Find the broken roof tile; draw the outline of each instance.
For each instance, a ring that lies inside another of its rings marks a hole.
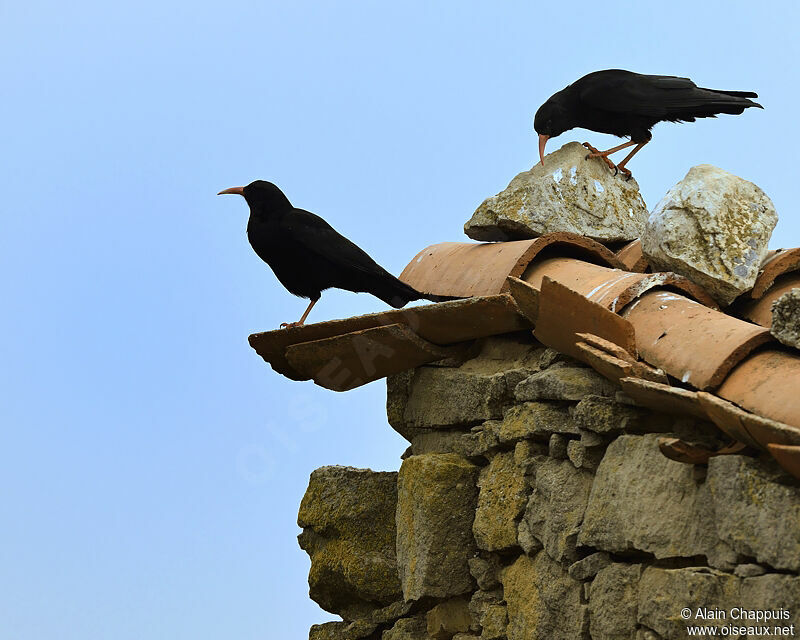
[[[791,474],[796,478],[800,479],[800,446],[794,446],[775,444],[770,444],[768,448],[770,452],[782,468]]]
[[[553,257],[534,262],[525,271],[522,278],[539,289],[542,280],[545,276],[558,281],[591,300],[617,313],[626,305],[648,290],[658,287],[676,289],[710,307],[717,308],[715,301],[699,287],[683,277],[672,273],[657,273],[651,274],[635,273],[588,263],[578,259],[563,257]]]
[[[253,334],[249,338],[250,344],[275,371],[293,380],[309,380],[308,376],[294,368],[286,358],[286,351],[291,345],[322,340],[376,327],[397,324],[406,325],[424,340],[437,345],[445,345],[472,340],[476,338],[512,332],[530,328],[531,324],[519,311],[510,295],[501,295],[466,299],[389,311]]]
[[[463,347],[459,345],[444,347],[432,344],[416,335],[407,325],[393,324],[348,333],[319,340],[291,345],[286,349],[286,357],[291,366],[306,379],[313,379],[319,386],[336,391],[346,391],[375,380],[441,359],[458,355]]]
[[[643,253],[640,238],[630,242],[617,251],[616,255],[628,271],[643,273],[647,271],[649,265],[647,260]]]
[[[748,445],[759,449],[763,448],[748,430],[743,421],[743,416],[747,413],[730,402],[723,400],[715,395],[703,392],[698,392],[698,400],[709,418],[718,428],[731,437]]]
[[[577,348],[585,355],[582,359],[599,372],[608,371],[611,375],[605,376],[617,380],[626,377],[636,377],[664,384],[668,384],[668,378],[664,372],[636,359],[627,351],[615,344],[595,335],[584,333],[578,333],[577,336],[581,341],[577,343]],[[597,367],[603,367],[603,371]]]
[[[636,342],[633,326],[626,320],[561,283],[545,276],[540,285],[539,312],[534,334],[542,343],[563,353],[580,359],[581,354],[576,345],[579,340],[575,334],[582,333],[591,333],[616,344],[633,355],[636,355]]]
[[[717,387],[733,367],[756,347],[773,339],[767,330],[708,308],[683,296],[663,291],[649,291],[624,310],[623,314],[635,327],[638,349],[644,360],[663,369],[672,376],[701,390],[708,390]]]
[[[509,287],[509,291],[520,310],[533,325],[538,320],[540,294],[538,290],[528,283],[512,276],[508,276],[507,280]]]
[[[619,381],[623,392],[643,406],[672,414],[693,416],[708,419],[706,414],[699,403],[696,392],[660,383],[634,378],[624,378]]]
[[[777,278],[767,290],[763,292],[758,299],[745,299],[736,303],[736,314],[766,328],[772,327],[772,305],[780,297],[794,288],[800,288],[800,272],[786,274]]]
[[[749,294],[750,298],[757,299],[761,298],[779,276],[795,271],[800,271],[800,248],[795,248],[791,249],[780,249],[770,253],[762,264],[760,272],[756,281]]]

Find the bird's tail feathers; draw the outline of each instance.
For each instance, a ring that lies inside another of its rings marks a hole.
[[[746,91],[720,90],[702,88],[702,90],[728,97],[739,99],[734,101],[743,106],[750,107],[754,106],[763,109],[762,105],[751,100],[753,98],[758,98],[758,93]]]
[[[380,289],[369,291],[394,308],[400,308],[412,301],[423,299],[433,302],[442,302],[462,299],[461,297],[432,294],[420,292],[395,277],[389,287],[384,280]]]
[[[704,90],[727,95],[745,98],[757,98],[758,94],[754,92],[742,91],[724,90],[720,90],[710,89],[704,88]]]

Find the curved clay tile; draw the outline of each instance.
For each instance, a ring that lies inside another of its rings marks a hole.
[[[587,298],[558,281],[545,276],[541,284],[536,325],[534,332],[535,337],[544,344],[570,356],[581,359],[581,352],[576,346],[581,340],[577,334],[586,333],[596,335],[617,345],[634,357],[636,353],[636,344],[633,326],[623,318]]]
[[[649,363],[663,369],[672,376],[701,390],[713,389],[722,383],[729,371],[756,347],[773,339],[766,329],[710,309],[681,295],[663,291],[652,291],[646,293],[624,310],[623,314],[635,327],[637,347],[642,358]]]
[[[669,272],[646,274],[619,270],[585,262],[579,259],[563,257],[554,257],[537,261],[528,266],[522,278],[537,288],[541,288],[541,282],[545,276],[561,283],[580,294],[612,311],[617,312],[648,290],[658,287],[676,289],[712,308],[718,308],[715,302],[702,288],[683,277]]]
[[[316,384],[333,391],[346,391],[383,377],[438,360],[458,355],[466,347],[462,344],[446,347],[435,345],[419,337],[408,326],[401,324],[392,324],[335,336],[326,339],[292,345],[286,349],[286,357],[291,366],[306,379],[313,379]]]
[[[467,296],[479,296],[492,295],[508,291],[507,276],[521,277],[529,263],[544,249],[556,247],[564,254],[575,255],[617,268],[625,268],[612,252],[598,242],[572,233],[554,233],[534,239],[508,242],[488,243],[442,243],[430,246],[418,253],[406,267],[398,278],[420,291],[430,291],[442,295]]]
[[[774,302],[784,294],[795,288],[800,288],[800,273],[790,273],[779,277],[758,299],[752,300],[746,300],[737,311],[738,315],[764,327],[770,328],[772,325],[772,306]]]
[[[648,262],[642,251],[641,240],[637,239],[627,244],[617,251],[616,255],[628,271],[643,273],[649,268]]]
[[[620,379],[620,384],[624,393],[634,399],[637,403],[656,410],[678,415],[690,415],[704,419],[708,417],[700,405],[697,392],[655,382],[632,377]]]
[[[699,403],[709,418],[718,428],[731,437],[750,446],[760,449],[764,449],[748,430],[744,419],[749,413],[730,403],[710,393],[698,392]]]
[[[277,372],[293,380],[301,381],[311,379],[305,364],[302,371],[291,364],[287,358],[287,350],[294,345],[302,343],[311,343],[378,327],[396,324],[407,326],[420,338],[436,345],[445,345],[473,340],[477,338],[522,330],[531,327],[531,323],[521,314],[510,295],[503,295],[467,299],[395,310],[253,334],[249,338],[250,346]]]
[[[762,265],[760,273],[750,293],[750,297],[754,299],[760,299],[775,281],[780,276],[787,273],[800,270],[800,247],[786,250],[781,249],[771,253]]]
[[[756,414],[796,427],[800,427],[800,391],[798,393],[800,377],[800,356],[789,352],[771,349],[752,354],[737,365],[730,373],[717,391],[718,395]]]
[[[774,444],[770,444],[768,448],[770,452],[782,468],[800,480],[800,446],[793,446]]]

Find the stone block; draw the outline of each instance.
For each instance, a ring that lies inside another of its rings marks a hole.
[[[505,190],[485,200],[465,225],[464,230],[469,237],[478,240],[505,240],[534,237],[554,232],[565,231],[604,241],[632,240],[639,237],[647,217],[647,209],[635,180],[618,180],[601,161],[586,159],[587,149],[577,142],[570,142],[546,157],[544,166],[538,163],[530,170],[518,174]]]
[[[401,594],[395,551],[395,512],[397,504],[397,473],[381,472],[336,466],[319,468],[311,474],[309,485],[300,505],[297,524],[304,529],[298,537],[300,546],[310,555],[309,596],[325,610],[341,615],[346,621],[366,617],[375,609],[399,599]]]
[[[603,568],[611,564],[611,560],[608,554],[603,552],[597,552],[577,561],[571,565],[568,570],[568,574],[572,579],[582,581],[591,579]]]
[[[564,436],[554,432],[550,437],[549,442],[548,453],[552,458],[562,460],[567,458],[567,448],[569,440]]]
[[[615,563],[604,567],[597,574],[590,586],[589,597],[590,634],[593,640],[630,640],[636,632],[638,612],[638,585],[642,569],[640,565]]]
[[[322,624],[312,625],[309,632],[309,640],[359,640],[369,638],[377,630],[377,625],[364,620],[358,620],[351,622],[339,622],[335,621]]]
[[[713,497],[714,520],[719,537],[739,553],[748,556],[777,569],[800,571],[800,489],[794,482],[783,484],[788,479],[784,472],[772,462],[763,461],[745,456],[717,456],[709,460],[707,481]]]
[[[588,626],[588,608],[581,601],[582,583],[572,580],[558,563],[554,562],[543,550],[533,558],[524,554],[502,572],[503,591],[508,615],[507,640],[575,640],[582,637]]]
[[[713,559],[731,551],[718,539],[714,526],[714,510],[708,485],[695,480],[692,466],[669,460],[658,450],[657,435],[622,435],[610,444],[597,470],[577,544],[614,552],[642,551],[653,554],[656,558],[705,556]]]
[[[549,368],[533,374],[518,384],[514,390],[514,394],[517,400],[524,401],[556,400],[565,401],[579,401],[590,395],[614,396],[618,389],[615,385],[592,369],[580,367],[561,366]]]
[[[469,631],[472,621],[467,600],[463,598],[454,598],[438,604],[428,611],[426,618],[426,629],[428,636],[436,640],[450,640],[456,633]]]
[[[593,477],[591,473],[577,469],[568,461],[545,459],[536,468],[533,492],[527,504],[523,518],[524,524],[530,534],[540,541],[547,553],[553,560],[571,562],[577,561],[576,543],[591,490]],[[531,549],[535,549],[536,545],[530,544]]]
[[[577,426],[582,429],[601,434],[616,435],[622,433],[634,433],[665,432],[670,430],[673,420],[668,416],[645,410],[636,408],[619,403],[613,398],[598,396],[585,396],[575,407],[572,412],[572,417]]]
[[[397,526],[397,561],[404,599],[417,600],[424,597],[447,598],[469,593],[474,587],[467,560],[475,555],[476,548],[472,533],[472,528],[477,502],[479,468],[457,454],[428,454],[406,458],[403,462],[398,475]]]
[[[498,438],[501,443],[513,442],[524,438],[549,438],[550,433],[565,433],[578,435],[578,431],[565,408],[553,402],[525,402],[508,408],[498,429]]]
[[[738,600],[742,608],[752,611],[770,611],[773,619],[772,624],[782,626],[795,625],[794,635],[800,634],[800,576],[784,574],[767,574],[761,576],[745,578],[741,581]]]
[[[668,640],[684,640],[687,636],[687,625],[717,624],[717,620],[712,617],[719,610],[726,611],[735,606],[750,608],[739,599],[740,579],[732,575],[704,567],[675,569],[648,567],[643,572],[639,581],[638,598],[638,621]],[[680,611],[685,608],[692,612],[689,619],[682,618]]]
[[[469,607],[473,620],[473,631],[480,632],[480,639],[485,640],[499,640],[504,639],[508,620],[506,607],[504,603],[502,588],[491,591],[479,590],[473,594]]]
[[[527,498],[527,487],[523,468],[516,463],[513,452],[504,452],[495,454],[488,466],[481,471],[478,483],[480,489],[473,527],[473,532],[478,548],[490,551],[498,551],[517,546],[517,522],[524,511]]]
[[[736,297],[752,288],[768,249],[769,239],[778,219],[773,203],[758,186],[712,165],[699,165],[691,168],[683,180],[670,189],[649,215],[642,239],[642,251],[655,270],[671,271],[685,276],[703,287],[723,305],[730,304]]]
[[[511,395],[504,373],[490,373],[450,368],[425,366],[417,369],[409,377],[406,373],[390,377],[388,382],[387,405],[390,424],[396,431],[411,441],[419,434],[429,429],[446,429],[454,427],[469,427],[487,420],[502,418],[503,411],[510,403]]]
[[[592,471],[596,469],[602,459],[604,452],[604,447],[587,447],[582,442],[575,440],[570,440],[567,446],[567,455],[569,459],[576,468],[582,468]]]
[[[398,619],[391,628],[383,632],[380,640],[431,640],[427,633],[427,622],[425,614],[420,614],[412,617]]]
[[[488,591],[496,588],[500,585],[499,578],[499,573],[502,567],[499,557],[493,554],[487,553],[483,553],[482,555],[470,558],[468,562],[471,574],[475,579],[478,585],[481,590]]]

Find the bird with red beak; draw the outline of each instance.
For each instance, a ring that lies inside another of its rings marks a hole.
[[[395,308],[399,308],[411,301],[425,299],[436,302],[454,299],[417,291],[385,270],[360,248],[339,233],[322,218],[310,212],[294,207],[281,190],[271,182],[257,180],[247,185],[232,187],[220,191],[218,195],[228,194],[241,195],[249,205],[250,213],[247,228],[248,239],[256,254],[269,265],[280,282],[291,294],[311,300],[298,322],[282,323],[281,328],[301,327],[324,290],[331,288],[370,293]]]
[[[540,161],[543,166],[545,147],[548,139],[576,127],[629,138],[627,142],[600,152],[588,143],[583,143],[590,152],[586,158],[600,157],[615,173],[619,172],[630,178],[632,173],[624,167],[638,151],[652,139],[651,128],[659,122],[693,122],[698,118],[714,117],[719,114],[739,115],[749,107],[764,108],[750,99],[758,97],[755,92],[707,89],[698,86],[688,78],[673,76],[646,75],[618,69],[612,69],[589,73],[553,95],[536,111],[533,128],[539,135],[539,149]],[[611,161],[608,156],[633,145],[633,149],[618,165]]]

